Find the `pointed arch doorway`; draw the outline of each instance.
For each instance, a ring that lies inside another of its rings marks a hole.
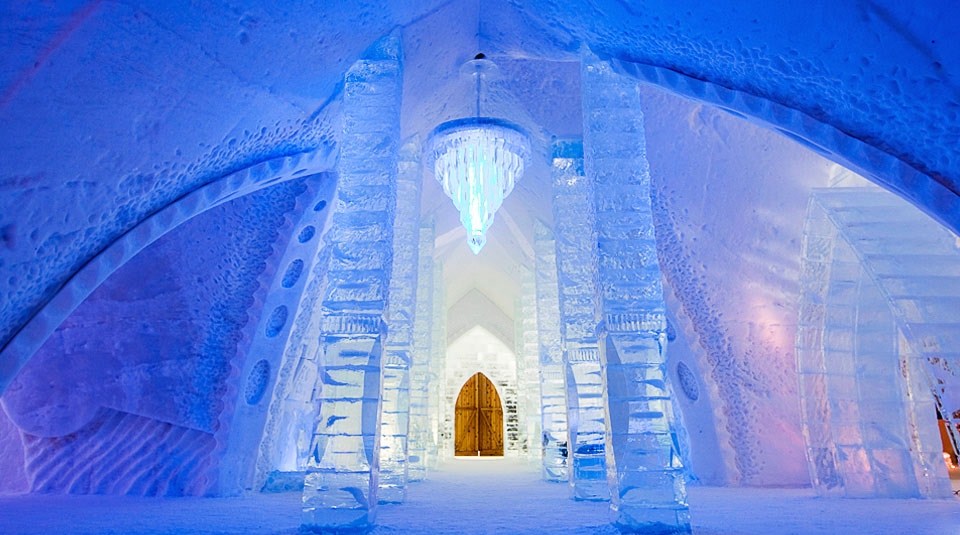
[[[494,384],[482,373],[477,372],[462,387],[456,401],[455,410],[455,456],[503,456],[503,409],[499,395]]]

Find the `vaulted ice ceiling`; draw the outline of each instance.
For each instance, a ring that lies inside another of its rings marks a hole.
[[[661,251],[673,310],[690,351],[736,370],[723,377],[727,397],[744,403],[726,413],[731,429],[751,428],[740,439],[731,466],[754,454],[768,464],[784,458],[787,482],[804,478],[799,439],[762,445],[761,421],[788,434],[800,432],[790,405],[796,381],[784,370],[791,367],[800,228],[809,188],[833,182],[840,174],[830,161],[763,127],[771,127],[898,191],[955,230],[960,229],[960,47],[956,46],[960,13],[945,3],[918,6],[890,1],[825,2],[792,6],[736,2],[501,2],[351,3],[212,5],[201,11],[185,2],[141,3],[62,2],[8,4],[0,8],[0,309],[0,347],[4,347],[74,274],[141,222],[198,189],[259,162],[318,149],[333,167],[337,151],[337,105],[343,72],[374,42],[393,31],[402,38],[405,60],[402,138],[423,140],[439,122],[471,113],[458,74],[459,65],[481,51],[501,66],[506,111],[544,138],[580,134],[579,59],[587,50],[613,62],[618,71],[645,82],[648,151],[654,180]],[[506,201],[480,257],[467,250],[452,206],[426,174],[422,212],[437,219],[437,255],[444,261],[448,304],[457,311],[500,309],[499,324],[512,317],[522,271],[531,265],[534,220],[550,224],[549,183],[545,158]],[[0,352],[0,393],[18,369],[17,359]],[[762,467],[740,467],[745,482],[770,482]]]

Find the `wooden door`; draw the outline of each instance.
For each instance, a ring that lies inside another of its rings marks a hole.
[[[463,386],[458,396],[455,408],[455,456],[503,456],[503,410],[499,396],[493,383],[482,373],[476,373]]]

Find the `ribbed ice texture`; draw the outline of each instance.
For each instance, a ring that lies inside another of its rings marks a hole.
[[[592,183],[584,174],[582,141],[556,141],[552,164],[553,206],[557,268],[562,342],[567,373],[566,393],[569,428],[570,481],[573,498],[579,500],[608,500],[610,496],[607,480],[604,448],[605,422],[601,371],[596,336],[597,313],[595,309],[596,281],[596,241]]]
[[[565,372],[560,334],[560,325],[557,277],[556,250],[551,231],[537,220],[535,227],[537,322],[539,342],[542,437],[543,455],[542,459],[543,477],[549,481],[568,481],[568,444]]]
[[[804,426],[813,483],[819,494],[855,497],[946,497],[950,489],[942,459],[932,388],[942,397],[941,413],[949,416],[959,380],[951,371],[958,363],[959,346],[949,339],[960,334],[960,254],[955,237],[907,203],[886,192],[871,188],[818,190],[812,198],[805,231],[802,272],[802,292],[797,347]]]
[[[207,476],[210,465],[216,463],[216,442],[212,434],[138,415],[101,407],[95,418],[83,428],[66,436],[49,438],[23,434],[25,469],[31,492],[42,494],[66,493],[77,494],[119,494],[135,496],[200,496],[212,492],[214,483]]]
[[[394,211],[398,165],[401,71],[398,40],[387,38],[376,52],[381,57],[357,61],[346,74],[343,101],[344,126],[339,163],[339,182],[332,225],[325,238],[331,250],[322,305],[324,352],[320,414],[316,421],[314,454],[308,466],[303,495],[303,528],[309,530],[363,529],[374,522],[378,486],[381,361],[385,331],[384,316],[392,265]]]
[[[606,451],[615,523],[625,530],[664,533],[690,532],[683,467],[674,429],[678,423],[673,417],[665,365],[665,311],[651,210],[649,169],[646,157],[642,109],[636,83],[612,73],[608,64],[595,59],[586,59],[582,66],[585,171],[594,181],[598,255],[599,305],[603,320],[598,333],[607,401],[607,430]]]
[[[419,264],[419,235],[421,179],[420,170],[420,146],[415,140],[405,145],[401,151],[397,181],[397,196],[394,223],[394,252],[392,273],[389,286],[387,357],[384,361],[381,416],[379,503],[401,503],[405,497],[407,478],[407,453],[410,402],[409,395],[410,379],[409,370],[412,359],[414,320],[416,308],[416,293]]]
[[[433,349],[433,326],[435,299],[434,264],[433,256],[435,236],[434,221],[423,222],[419,229],[419,246],[418,283],[416,293],[416,314],[414,326],[413,359],[411,365],[410,408],[408,466],[410,481],[420,481],[426,477],[428,451],[431,445],[431,430],[429,418],[429,405],[430,371]]]
[[[521,278],[521,295],[516,304],[516,340],[518,360],[518,385],[522,398],[518,403],[524,410],[519,416],[520,420],[521,434],[525,442],[521,449],[526,451],[529,458],[542,459],[541,414],[539,344],[537,328],[535,272],[525,270]]]
[[[524,171],[525,158],[529,152],[529,142],[520,131],[508,123],[494,119],[478,117],[458,120],[443,124],[430,140],[435,176],[460,213],[461,222],[467,231],[468,244],[476,255],[486,242],[485,235],[505,197],[510,194]]]

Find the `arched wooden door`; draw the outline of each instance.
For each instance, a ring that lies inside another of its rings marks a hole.
[[[503,456],[503,411],[499,395],[493,383],[483,373],[476,373],[464,384],[457,398],[455,409],[455,456]]]

